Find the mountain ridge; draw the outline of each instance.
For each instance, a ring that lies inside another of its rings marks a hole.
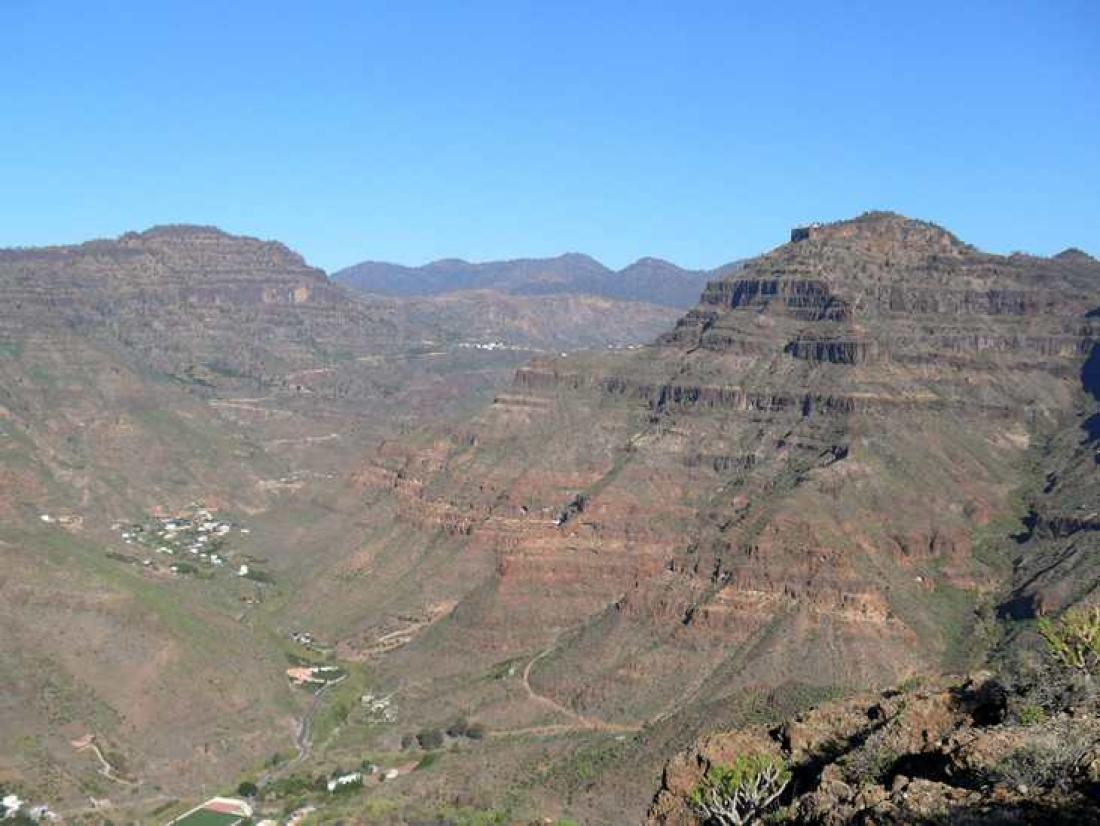
[[[652,303],[684,309],[693,305],[706,281],[737,267],[738,262],[730,262],[712,270],[688,270],[660,258],[643,257],[618,270],[612,270],[587,254],[572,252],[546,258],[524,258],[470,263],[461,259],[440,259],[417,267],[378,261],[366,261],[338,270],[331,275],[334,280],[364,292],[399,296],[436,294],[473,289],[493,289],[512,294],[541,294],[578,293]]]

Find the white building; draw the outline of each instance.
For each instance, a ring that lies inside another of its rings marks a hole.
[[[362,776],[361,772],[353,772],[328,780],[327,787],[329,792],[334,792],[343,787],[362,783]]]

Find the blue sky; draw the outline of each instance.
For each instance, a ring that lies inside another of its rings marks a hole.
[[[168,222],[215,223],[230,231],[280,239],[329,271],[368,257],[415,264],[447,255],[483,259],[585,251],[616,267],[652,254],[689,266],[711,266],[775,246],[797,222],[843,218],[877,207],[939,222],[984,249],[1050,254],[1073,244],[1100,255],[1100,2],[969,3],[526,2],[150,1],[0,0],[0,246],[72,242]]]

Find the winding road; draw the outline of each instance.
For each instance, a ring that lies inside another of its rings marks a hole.
[[[322,706],[325,693],[332,687],[337,685],[347,679],[346,675],[334,681],[327,683],[318,690],[306,712],[299,723],[298,730],[295,737],[295,745],[297,753],[293,758],[285,763],[272,767],[263,774],[259,780],[259,785],[263,785],[270,781],[274,774],[297,766],[307,759],[311,751],[312,745],[312,730],[314,718]]]

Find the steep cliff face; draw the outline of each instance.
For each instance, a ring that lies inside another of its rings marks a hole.
[[[1002,566],[977,544],[1001,520],[1012,522],[1027,449],[1039,432],[1060,426],[1080,398],[1080,370],[1100,329],[1089,313],[1100,295],[1100,269],[1092,261],[990,256],[967,246],[940,228],[890,214],[874,213],[823,228],[809,239],[780,247],[706,289],[699,305],[654,346],[630,354],[539,359],[518,371],[513,387],[433,460],[391,451],[362,473],[366,485],[391,490],[413,535],[446,535],[452,560],[495,559],[490,576],[463,582],[467,592],[444,629],[395,656],[395,666],[440,672],[529,652],[546,651],[527,676],[533,688],[586,715],[629,726],[686,712],[695,702],[790,683],[830,686],[874,685],[968,660],[974,608],[1005,580]]]
[[[1039,477],[1027,493],[1029,513],[1016,539],[1018,544],[1013,562],[1012,590],[1000,607],[1002,616],[1015,619],[1027,619],[1060,612],[1077,603],[1094,600],[1100,588],[1100,385],[1096,373],[1100,360],[1100,345],[1094,345],[1082,368],[1083,397],[1070,426],[1044,440],[1035,451]]]

